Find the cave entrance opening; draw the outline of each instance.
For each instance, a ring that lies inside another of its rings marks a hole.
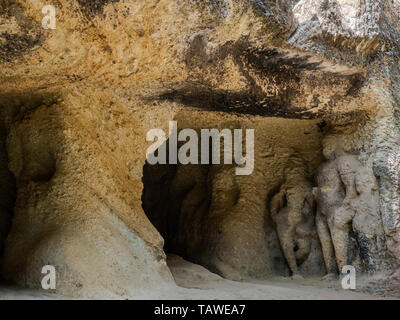
[[[210,165],[162,165],[158,164],[154,165],[150,165],[146,163],[143,170],[143,180],[144,188],[142,198],[143,209],[151,222],[159,232],[164,240],[164,250],[166,254],[175,254],[194,262],[192,251],[201,252],[201,246],[204,241],[201,232],[201,220],[205,219],[211,202],[211,195],[207,183],[207,178]]]

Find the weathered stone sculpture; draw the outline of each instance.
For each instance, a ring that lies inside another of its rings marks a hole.
[[[321,166],[317,174],[318,188],[314,188],[314,192],[317,202],[317,228],[324,256],[326,268],[329,276],[335,275],[336,265],[341,271],[345,265],[356,262],[349,259],[350,232],[354,232],[358,243],[358,257],[361,261],[363,271],[373,272],[378,264],[379,247],[383,250],[383,227],[379,212],[378,204],[377,183],[372,171],[362,166],[355,155],[348,155],[342,152],[337,156],[335,152],[329,153],[325,152],[328,161]]]
[[[282,185],[279,192],[271,199],[271,217],[275,223],[278,236],[285,258],[288,264],[293,277],[301,277],[297,266],[306,260],[311,250],[311,235],[314,219],[314,200],[311,191],[311,187],[309,183],[302,178],[295,174],[297,170],[290,170],[286,180]]]
[[[356,174],[355,179],[355,186],[357,197],[349,204],[353,211],[352,224],[353,229],[356,234],[360,248],[360,256],[365,269],[370,273],[377,271],[377,269],[382,270],[387,267],[385,254],[386,250],[384,231],[382,221],[379,210],[379,198],[378,185],[376,179],[371,170],[364,167],[361,167]]]

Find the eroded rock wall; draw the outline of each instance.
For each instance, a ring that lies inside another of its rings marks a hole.
[[[317,121],[297,120],[286,120],[277,118],[244,120],[236,116],[229,117],[206,112],[185,111],[175,116],[181,128],[219,128],[242,129],[255,128],[255,167],[253,173],[247,176],[236,176],[236,165],[146,165],[144,169],[144,208],[150,219],[166,240],[166,251],[180,254],[209,268],[229,278],[236,279],[274,275],[290,275],[275,229],[291,222],[287,217],[280,217],[275,222],[270,213],[271,199],[280,189],[293,195],[292,204],[298,208],[300,216],[307,194],[311,195],[313,174],[323,160],[321,142],[323,136]],[[310,227],[303,234],[300,226],[297,236],[299,248],[303,245],[304,252],[299,251],[298,256],[303,274],[323,274],[323,265],[313,219],[315,212],[308,212]]]
[[[7,239],[2,271],[4,277],[24,286],[40,287],[42,266],[53,265],[57,270],[57,292],[69,296],[94,297],[126,297],[155,284],[162,290],[163,284],[172,283],[172,278],[165,263],[165,256],[162,250],[162,239],[146,218],[140,205],[141,184],[140,180],[141,172],[135,162],[143,163],[142,154],[120,150],[125,147],[134,150],[144,142],[140,141],[142,127],[134,121],[125,122],[123,115],[131,113],[125,108],[103,100],[109,107],[105,109],[91,107],[81,109],[83,101],[79,102],[79,95],[47,105],[42,104],[17,116],[10,129],[7,140],[8,144],[9,167],[16,178],[18,191],[14,211],[12,227]],[[91,102],[95,103],[107,98],[103,95],[92,98]],[[111,131],[104,131],[107,126],[114,127]],[[102,143],[96,142],[103,133]],[[153,261],[149,265],[144,261]]]
[[[311,213],[324,205],[309,197],[310,188],[323,186],[314,179],[319,165],[332,165],[340,176],[339,165],[322,150],[354,157],[356,181],[349,179],[353,189],[348,210],[354,213],[353,220],[365,220],[357,208],[368,208],[377,225],[372,233],[362,228],[369,222],[346,224],[345,228],[363,233],[382,255],[384,262],[370,262],[392,276],[399,268],[399,179],[398,60],[399,4],[398,0],[372,1],[303,0],[299,1],[236,0],[224,1],[163,0],[159,1],[111,1],[53,0],[57,19],[56,30],[42,29],[44,1],[5,0],[0,5],[0,101],[4,131],[0,145],[7,145],[7,152],[1,152],[0,171],[4,179],[4,212],[0,216],[0,239],[4,237],[12,215],[11,229],[6,240],[2,264],[3,277],[23,285],[40,288],[41,266],[54,264],[58,271],[58,293],[87,297],[127,297],[134,291],[158,288],[173,283],[163,252],[163,240],[155,226],[165,238],[166,246],[231,278],[297,273],[306,275],[326,272],[320,246],[322,234],[318,237]],[[180,127],[253,128],[256,134],[255,171],[249,177],[236,177],[233,166],[152,168],[156,173],[146,175],[146,132],[152,128],[167,130],[169,120],[177,120]],[[144,194],[144,206],[154,225],[148,220],[142,206],[142,177],[157,185],[158,175],[164,175],[173,193],[165,195],[161,185],[150,187],[151,192]],[[360,236],[351,235],[356,249],[347,251],[360,258],[357,267],[365,270],[360,257]],[[170,207],[164,208],[165,197],[177,199]],[[349,189],[341,186],[341,201],[345,200]],[[14,177],[7,170],[6,161]]]

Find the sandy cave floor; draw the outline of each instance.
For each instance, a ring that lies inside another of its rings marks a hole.
[[[339,280],[335,281],[323,281],[319,278],[303,279],[295,280],[288,278],[281,277],[265,280],[254,280],[250,282],[237,282],[224,279],[199,265],[191,263],[175,255],[168,256],[168,264],[175,279],[178,286],[171,286],[160,290],[156,292],[145,292],[130,299],[158,299],[173,300],[177,299],[238,300],[371,300],[394,299],[390,297],[380,297],[341,289]],[[24,289],[6,285],[0,286],[0,300],[45,300],[64,299],[66,298],[30,289]]]

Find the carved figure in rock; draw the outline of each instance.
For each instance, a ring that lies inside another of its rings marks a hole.
[[[374,271],[374,257],[379,255],[378,247],[382,247],[381,243],[384,243],[382,222],[379,215],[378,205],[377,182],[371,170],[363,167],[355,156],[343,154],[336,156],[331,154],[326,157],[330,160],[321,166],[316,177],[318,188],[314,188],[313,192],[317,202],[317,214],[316,219],[317,229],[329,278],[336,273],[336,263],[340,271],[348,262],[349,253],[350,231],[354,231],[359,247],[361,260],[369,271]]]
[[[331,234],[333,243],[335,250],[337,264],[340,272],[346,264],[348,266],[348,258],[351,223],[355,213],[352,208],[351,204],[357,199],[357,194],[355,186],[355,178],[360,165],[356,157],[351,155],[342,155],[335,160],[336,166],[336,170],[338,171],[341,182],[344,187],[345,196],[340,207],[333,211],[334,215],[332,217],[333,221],[331,221]]]
[[[311,249],[311,243],[312,231],[314,220],[314,209],[315,207],[310,184],[302,178],[297,177],[289,174],[285,181],[282,185],[279,192],[271,199],[271,217],[275,224],[280,244],[285,258],[288,264],[293,278],[301,278],[298,268],[309,256]]]
[[[341,157],[338,162],[339,171],[344,180],[352,178],[350,189],[346,186],[346,197],[342,207],[344,212],[345,209],[347,213],[337,217],[337,224],[351,226],[356,235],[360,249],[360,257],[365,268],[369,272],[374,272],[381,261],[378,263],[382,249],[385,247],[385,240],[382,220],[379,213],[379,197],[377,181],[371,169],[365,168],[358,163],[353,162],[354,167],[357,163],[355,174],[350,177],[346,176],[348,166],[348,162],[345,157]]]
[[[316,225],[318,234],[320,241],[327,273],[327,278],[336,277],[337,269],[335,251],[333,239],[339,239],[344,237],[344,230],[337,228],[334,222],[335,213],[341,208],[345,195],[340,176],[336,166],[336,162],[330,156],[324,155],[328,158],[333,160],[322,164],[317,173],[316,180],[318,187],[313,189],[313,194],[317,202]],[[340,250],[338,243],[337,245],[337,250]]]

